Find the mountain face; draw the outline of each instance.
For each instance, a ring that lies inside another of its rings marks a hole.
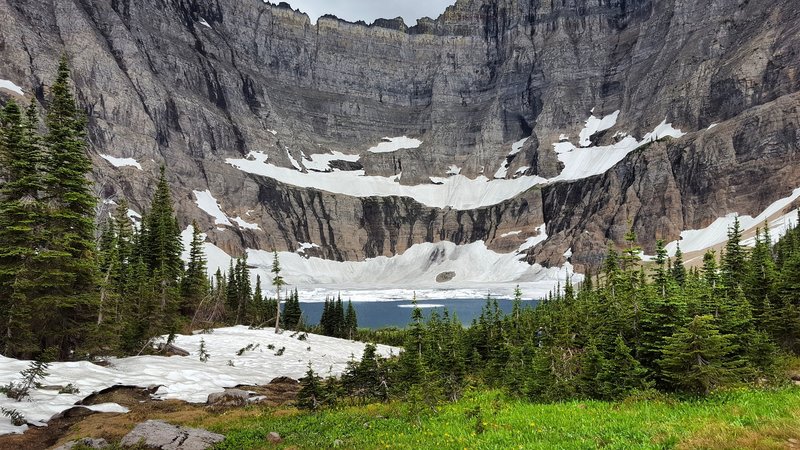
[[[630,223],[649,252],[657,239],[677,240],[682,230],[700,229],[731,212],[754,216],[800,186],[800,10],[793,0],[759,2],[748,0],[459,0],[436,20],[423,19],[410,28],[399,19],[352,24],[327,15],[312,25],[305,14],[258,0],[0,0],[0,77],[21,86],[25,97],[43,101],[61,54],[69,56],[79,100],[88,113],[98,195],[109,200],[125,197],[139,213],[148,205],[159,165],[166,165],[183,225],[196,218],[211,240],[232,255],[249,248],[294,252],[306,242],[306,254],[343,261],[398,254],[417,243],[447,241],[462,244],[483,240],[496,252],[513,252],[544,223],[548,239],[526,250],[528,262],[562,265],[570,248],[578,271],[597,267],[609,240],[620,242]],[[195,192],[207,192],[230,220],[211,217]],[[124,165],[110,157],[131,158],[142,168]],[[0,87],[0,99],[19,95]]]

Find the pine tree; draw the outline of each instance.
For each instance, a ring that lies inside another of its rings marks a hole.
[[[208,282],[207,267],[204,249],[204,240],[196,221],[192,222],[192,241],[190,245],[189,260],[187,264],[187,269],[181,281],[181,295],[182,299],[180,313],[186,316],[192,315],[208,294],[209,289]]]
[[[73,349],[85,343],[89,334],[89,325],[95,324],[98,307],[94,225],[96,199],[93,195],[90,182],[86,176],[93,168],[86,153],[85,114],[78,109],[69,86],[69,71],[65,57],[61,59],[56,80],[52,87],[46,120],[47,133],[44,139],[46,154],[44,161],[44,198],[46,202],[44,247],[37,252],[35,262],[37,292],[34,312],[41,350],[52,346],[59,347],[59,358],[67,358]]]
[[[316,410],[323,406],[326,397],[322,380],[314,371],[310,362],[305,376],[299,379],[300,389],[298,392],[296,403],[299,409]]]
[[[276,289],[276,300],[277,304],[276,308],[275,329],[275,333],[278,333],[280,330],[280,313],[281,309],[280,304],[280,291],[285,282],[282,276],[280,275],[281,271],[280,263],[279,263],[277,251],[274,251],[274,256],[273,263],[271,271],[274,274],[272,282]]]
[[[696,316],[687,326],[680,329],[672,336],[667,339],[667,343],[662,352],[662,357],[659,361],[663,376],[667,379],[676,390],[696,394],[707,394],[730,379],[731,374],[725,362],[732,350],[728,336],[720,334],[712,316]]]
[[[352,304],[352,301],[348,300],[347,308],[346,309],[345,322],[346,338],[351,339],[351,340],[355,339],[358,328],[358,324],[357,317],[355,309]]]
[[[679,286],[683,287],[685,282],[686,276],[686,270],[683,261],[683,254],[679,244],[678,243],[675,254],[675,259],[673,263],[672,272],[672,277]]]
[[[40,171],[42,163],[42,154],[35,131],[37,116],[33,102],[25,118],[13,100],[7,103],[0,117],[0,167],[2,171],[0,175],[5,181],[0,188],[0,316],[2,331],[0,335],[0,348],[6,356],[22,356],[36,350],[32,328],[32,304],[36,286],[33,262],[43,244],[42,229],[44,206],[40,199],[43,183]]]

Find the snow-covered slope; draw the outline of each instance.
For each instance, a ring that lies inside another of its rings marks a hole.
[[[214,330],[210,334],[178,335],[174,344],[192,353],[187,357],[141,356],[111,360],[112,366],[102,367],[85,361],[53,363],[48,370],[50,374],[43,381],[43,385],[65,385],[70,383],[80,389],[79,394],[59,394],[55,391],[35,389],[30,399],[19,403],[0,395],[0,407],[15,409],[23,414],[29,422],[38,423],[46,422],[53,415],[70,407],[93,392],[115,385],[134,385],[138,386],[163,385],[157,392],[158,397],[166,399],[180,399],[192,402],[205,402],[208,394],[241,384],[255,385],[267,383],[275,377],[284,376],[295,378],[302,377],[310,361],[314,370],[322,374],[339,375],[353,356],[359,359],[365,344],[324,336],[309,334],[306,340],[299,340],[297,335],[289,331],[275,334],[273,329],[251,330],[242,326]],[[0,357],[0,386],[20,379],[19,372],[27,367],[30,362]],[[0,434],[23,432],[27,427],[13,427],[8,418],[0,416]],[[123,407],[113,404],[99,405],[102,410],[112,412],[126,412]],[[382,355],[398,354],[399,349],[381,345],[377,348]],[[199,351],[201,339],[209,356],[208,362],[200,362]],[[255,348],[237,355],[240,350],[250,344]],[[276,354],[280,348],[285,349],[281,356]]]

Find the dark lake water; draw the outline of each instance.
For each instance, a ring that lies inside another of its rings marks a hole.
[[[352,302],[357,314],[359,328],[380,328],[394,326],[403,328],[409,323],[412,310],[410,301],[404,300],[384,300],[373,302]],[[482,309],[486,302],[485,298],[478,299],[435,299],[421,300],[417,302],[426,320],[434,310],[441,315],[446,307],[452,317],[454,313],[463,324],[469,325],[473,319],[479,317]],[[324,306],[323,302],[313,302],[305,303],[301,302],[304,320],[310,324],[318,325]],[[507,313],[512,309],[513,301],[509,299],[497,299],[500,308]],[[534,307],[539,301],[522,301],[523,307]]]

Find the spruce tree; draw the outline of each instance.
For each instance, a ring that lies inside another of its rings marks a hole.
[[[32,307],[35,297],[36,277],[33,264],[37,254],[43,245],[42,226],[45,209],[40,197],[43,186],[41,174],[42,154],[35,131],[35,123],[38,119],[33,102],[25,118],[14,100],[8,102],[0,115],[0,175],[5,181],[0,187],[0,325],[2,329],[0,336],[0,349],[6,356],[22,356],[36,350],[32,326]]]
[[[281,269],[278,257],[277,251],[273,251],[274,255],[273,264],[271,270],[273,277],[272,283],[276,290],[276,300],[277,304],[276,308],[275,327],[275,334],[280,331],[280,315],[281,310],[280,301],[280,289],[286,284],[281,274]]]
[[[192,224],[192,240],[190,246],[189,258],[186,271],[181,281],[181,295],[182,299],[180,311],[183,315],[188,316],[194,313],[202,301],[206,298],[209,290],[206,259],[204,249],[204,241],[196,220]]]
[[[667,338],[667,343],[662,352],[662,358],[658,361],[663,375],[675,390],[696,394],[707,394],[730,379],[731,373],[726,361],[732,350],[728,336],[720,334],[712,316],[706,315],[696,317],[686,326],[677,331],[673,336]]]
[[[84,113],[78,109],[69,85],[69,70],[65,56],[60,63],[56,80],[52,87],[46,120],[47,133],[44,139],[46,154],[44,161],[44,198],[46,202],[44,248],[37,252],[35,259],[38,291],[34,313],[36,320],[35,329],[39,331],[40,350],[54,346],[58,348],[60,358],[67,358],[72,350],[85,342],[90,332],[89,325],[96,321],[98,305],[94,226],[96,201],[87,175],[93,168],[86,152],[87,143],[85,137],[86,121]]]
[[[357,317],[355,309],[352,304],[352,301],[348,300],[347,308],[346,309],[345,322],[346,338],[353,340],[356,336],[358,325]]]

